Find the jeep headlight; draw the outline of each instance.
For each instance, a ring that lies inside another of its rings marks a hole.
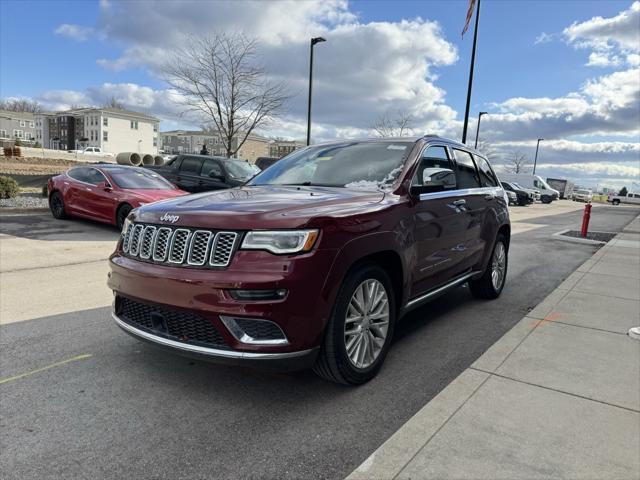
[[[307,252],[312,249],[319,235],[318,229],[311,229],[309,230],[287,230],[265,231],[251,231],[247,232],[242,243],[241,249],[250,250],[265,250],[275,254],[286,254]]]

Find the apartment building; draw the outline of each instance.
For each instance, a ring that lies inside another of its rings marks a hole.
[[[302,148],[307,145],[301,141],[291,141],[287,140],[275,139],[270,143],[269,150],[269,156],[276,158],[281,158],[285,156],[298,149]]]
[[[161,133],[161,142],[163,153],[174,154],[189,153],[194,154],[198,154],[202,151],[203,145],[206,145],[207,152],[211,155],[220,156],[225,156],[226,152],[223,141],[221,136],[215,132],[194,131],[182,130],[175,130]],[[269,146],[270,140],[262,136],[251,134],[233,157],[243,159],[248,161],[254,163],[257,158],[269,155]],[[232,146],[235,150],[237,146],[238,138],[234,138]]]
[[[66,150],[73,150],[88,147],[100,147],[102,151],[115,154],[128,151],[132,152],[156,154],[159,148],[159,119],[143,113],[113,108],[82,108],[61,112],[36,114],[35,118],[36,128],[36,138],[47,148]]]
[[[35,114],[27,112],[19,112],[0,110],[0,142],[14,142],[18,140],[22,143],[29,145],[35,143],[36,139],[36,131]]]

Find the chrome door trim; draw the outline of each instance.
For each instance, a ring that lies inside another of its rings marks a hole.
[[[478,188],[460,189],[438,192],[426,193],[420,194],[419,199],[422,200],[436,199],[460,197],[461,196],[476,195],[487,194],[498,195],[502,189],[499,187],[476,187]]]
[[[463,283],[474,276],[481,273],[480,271],[472,271],[468,273],[458,277],[452,280],[446,284],[422,295],[408,301],[403,310],[403,314],[423,304],[444,293],[448,290],[457,286]]]

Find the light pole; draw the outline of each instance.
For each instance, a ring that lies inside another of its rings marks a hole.
[[[310,145],[311,116],[312,96],[312,88],[313,66],[313,57],[314,45],[321,42],[325,42],[327,40],[322,37],[315,37],[310,39],[310,53],[309,76],[308,106],[307,119],[307,129],[306,146]]]
[[[537,159],[540,142],[544,140],[543,138],[538,138],[537,141],[536,151],[534,161],[533,173],[535,176],[536,167],[537,163]]]
[[[479,133],[479,131],[481,119],[482,116],[488,114],[488,112],[481,112],[483,111],[479,112],[477,126],[475,142],[474,148],[477,149]]]

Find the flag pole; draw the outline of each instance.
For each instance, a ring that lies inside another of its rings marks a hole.
[[[467,96],[462,139],[462,143],[466,144],[468,125],[470,105],[471,96],[475,61],[477,39],[479,18],[480,6],[480,0],[475,0],[477,1],[474,34],[472,50],[472,54],[469,74]]]

